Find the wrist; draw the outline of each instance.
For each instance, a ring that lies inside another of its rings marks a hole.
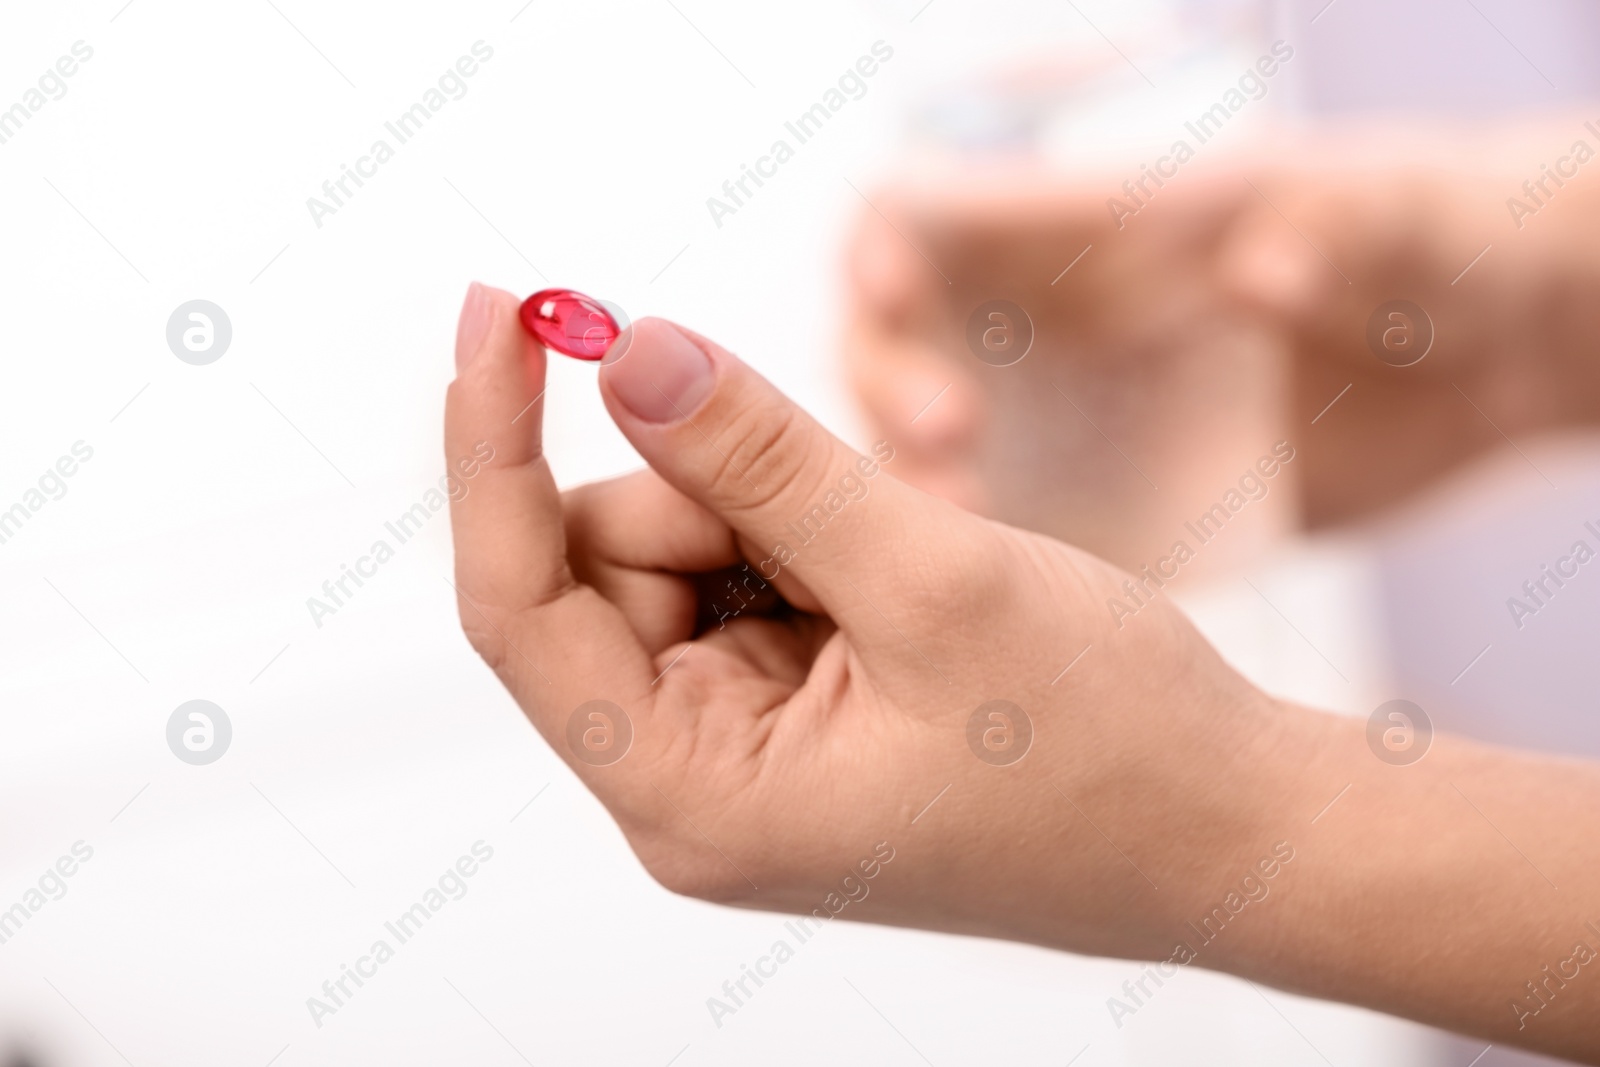
[[[1304,878],[1307,851],[1323,818],[1319,813],[1340,790],[1337,753],[1348,745],[1342,719],[1262,695],[1257,727],[1222,786],[1231,800],[1213,835],[1197,837],[1180,885],[1174,878],[1172,907],[1161,920],[1172,941],[1167,955],[1179,963],[1193,963],[1209,969],[1245,974],[1258,968],[1262,948],[1280,943],[1286,911],[1283,902]]]
[[[1350,1003],[1491,1039],[1565,1052],[1573,1015],[1594,1010],[1595,992],[1580,981],[1540,995],[1527,987],[1573,954],[1575,941],[1600,949],[1600,890],[1593,855],[1572,848],[1568,820],[1545,817],[1554,812],[1591,810],[1600,793],[1593,770],[1535,755],[1501,750],[1441,734],[1416,762],[1398,766],[1377,757],[1369,744],[1366,720],[1313,714],[1319,740],[1300,774],[1299,799],[1282,812],[1277,824],[1296,849],[1256,917],[1220,946],[1212,962],[1233,974],[1299,993]],[[1538,1034],[1528,1030],[1537,1013]]]
[[[1269,940],[1268,921],[1281,889],[1295,880],[1306,835],[1301,831],[1326,801],[1325,787],[1307,772],[1329,741],[1331,717],[1281,702],[1253,689],[1228,693],[1228,704],[1197,717],[1208,724],[1205,736],[1165,742],[1186,753],[1180,766],[1133,764],[1112,775],[1125,811],[1143,811],[1136,831],[1127,820],[1100,816],[1109,806],[1090,797],[1087,812],[1066,810],[1065,823],[1074,826],[1093,813],[1103,841],[1090,842],[1094,851],[1115,847],[1124,866],[1110,868],[1122,881],[1124,905],[1115,923],[1087,946],[1080,926],[1064,915],[1065,926],[1046,937],[1022,936],[1072,951],[1085,951],[1242,973],[1254,965],[1255,939],[1244,935],[1250,929]],[[1070,866],[1057,872],[1067,885],[1082,884],[1081,870]]]

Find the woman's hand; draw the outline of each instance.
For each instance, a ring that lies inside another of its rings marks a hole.
[[[1163,597],[1128,593],[1127,576],[1067,545],[978,518],[895,479],[892,440],[859,456],[727,351],[660,319],[637,322],[598,371],[606,407],[650,469],[558,493],[538,442],[546,355],[519,329],[512,295],[475,287],[461,323],[458,378],[449,391],[446,446],[452,463],[486,441],[495,451],[453,513],[461,617],[469,637],[550,743],[607,805],[645,865],[668,889],[721,902],[1005,937],[1102,954],[1168,958],[1182,923],[1273,848],[1284,807],[1305,806],[1294,781],[1309,749],[1306,712],[1287,714],[1232,672]]]
[[[978,518],[894,479],[892,442],[858,456],[729,353],[660,319],[637,322],[599,371],[606,407],[650,469],[560,494],[539,447],[545,355],[521,332],[512,295],[475,287],[464,310],[447,413],[448,458],[479,465],[470,494],[452,502],[461,618],[470,639],[550,743],[607,806],[650,873],[672,890],[725,903],[1009,938],[1076,951],[1149,959],[1159,976],[1191,963],[1528,1047],[1599,1062],[1600,852],[1594,833],[1600,778],[1594,766],[1434,738],[1424,761],[1389,759],[1360,723],[1272,702],[1228,668],[1142,574],[1131,578],[1073,547]]]

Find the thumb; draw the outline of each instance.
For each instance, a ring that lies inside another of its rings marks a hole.
[[[957,508],[906,486],[884,471],[896,456],[892,443],[880,440],[867,455],[852,450],[742,361],[715,344],[661,319],[642,319],[613,348],[622,355],[603,364],[599,382],[608,411],[635,448],[667,482],[716,514],[762,554],[752,565],[770,582],[781,570],[798,579],[854,639],[900,644],[906,627],[918,625],[895,606],[910,601],[905,592],[929,583],[929,557],[938,558],[935,543],[961,523],[978,521]]]

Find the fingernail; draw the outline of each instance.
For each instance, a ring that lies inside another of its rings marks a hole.
[[[715,371],[709,357],[690,337],[663,320],[646,319],[632,325],[626,358],[606,366],[607,379],[618,401],[638,418],[651,423],[667,423],[687,418],[711,392],[715,379]]]
[[[456,364],[458,372],[468,365],[481,347],[493,320],[493,308],[489,297],[490,289],[474,281],[469,288],[459,316],[455,352]]]

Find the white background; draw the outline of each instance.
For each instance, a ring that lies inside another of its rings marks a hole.
[[[700,1],[344,4],[114,0],[80,5],[9,5],[0,18],[0,108],[11,104],[80,39],[95,54],[0,152],[4,231],[0,268],[0,509],[11,506],[79,439],[95,453],[0,552],[0,909],[81,838],[95,855],[0,953],[0,1043],[16,1037],[51,1064],[589,1063],[667,1065],[770,1063],[1080,1064],[1414,1062],[1403,1028],[1188,971],[1119,1031],[1104,1003],[1138,967],[928,934],[832,925],[719,1030],[704,1003],[781,934],[781,919],[674,899],[649,881],[602,810],[540,741],[458,632],[443,514],[319,629],[305,605],[441,475],[440,416],[458,304],[472,278],[521,292],[559,283],[616,301],[633,315],[666,314],[727,343],[847,436],[855,429],[834,365],[839,247],[864,191],[892,164],[907,105],[933,84],[1020,52],[1103,52],[1141,10],[1107,1],[1064,5],[932,1],[758,5]],[[869,87],[720,230],[703,203],[879,39],[896,50]],[[564,484],[626,470],[636,461],[597,403],[591,366],[553,359],[545,436]],[[304,1004],[480,838],[495,856],[422,933],[319,1030]],[[480,39],[495,52],[455,99],[319,229],[305,206]],[[216,701],[232,717],[233,747],[212,767],[183,765],[165,746],[167,716],[194,697]],[[217,302],[232,319],[232,347],[212,366],[182,364],[165,345],[168,314],[194,297]],[[938,833],[937,807],[914,832]]]

